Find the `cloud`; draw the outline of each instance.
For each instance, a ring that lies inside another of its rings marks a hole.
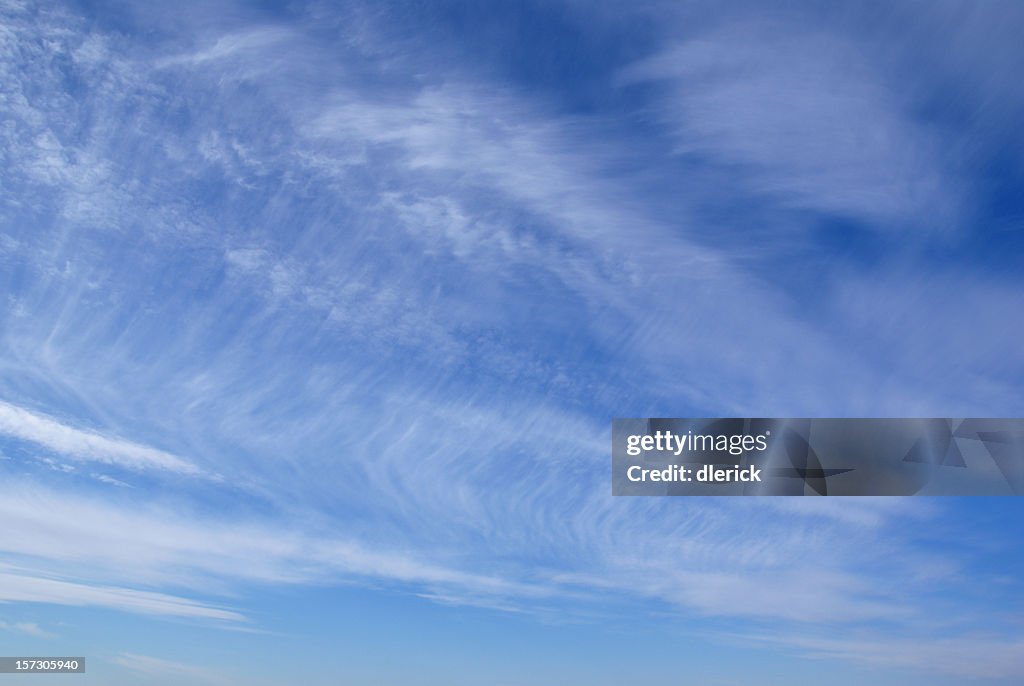
[[[243,614],[168,594],[119,587],[85,584],[8,571],[0,567],[0,602],[32,602],[76,606],[104,607],[135,613],[240,622],[244,620]]]
[[[124,488],[131,488],[133,487],[129,484],[104,474],[92,474],[91,476],[96,479],[96,480],[109,485]]]
[[[186,681],[190,683],[231,683],[230,679],[221,671],[205,667],[159,658],[131,653],[122,653],[110,659],[116,665],[142,676],[152,679],[166,679],[175,683]]]
[[[189,461],[166,452],[133,442],[69,426],[45,415],[35,413],[0,400],[0,434],[16,439],[33,443],[73,460],[113,465],[135,471],[156,470],[188,475],[199,475],[202,471]]]
[[[903,99],[899,82],[889,74],[871,44],[793,20],[730,21],[621,70],[620,84],[656,83],[664,86],[661,115],[675,137],[677,154],[701,157],[713,164],[727,165],[739,182],[735,191],[765,194],[781,205],[857,218],[882,231],[889,227],[926,232],[951,229],[957,222],[964,189],[944,159],[937,134],[911,118],[911,104]]]
[[[39,627],[39,625],[33,622],[18,622],[12,623],[0,621],[0,630],[25,634],[33,637],[46,639],[56,637],[56,635]]]
[[[742,640],[759,642],[799,652],[808,658],[820,660],[841,660],[880,667],[908,668],[917,671],[974,679],[1012,679],[1024,671],[1024,640],[1003,635],[968,635],[951,638],[921,638],[887,637],[883,639],[862,634],[852,633],[839,636],[801,635],[743,635]]]
[[[422,542],[402,549],[352,538],[284,526],[281,522],[196,518],[155,508],[123,507],[21,483],[0,497],[0,515],[11,533],[0,544],[0,552],[76,578],[75,582],[38,581],[47,593],[37,592],[25,572],[12,579],[10,600],[99,604],[127,611],[239,620],[241,615],[196,601],[118,587],[97,589],[92,579],[117,579],[135,586],[171,586],[209,594],[252,583],[323,584],[345,579],[392,584],[445,602],[544,614],[555,604],[570,612],[598,603],[604,589],[614,589],[624,597],[643,598],[679,612],[716,617],[749,617],[776,621],[854,623],[872,619],[896,621],[927,615],[927,609],[914,598],[875,588],[869,568],[858,569],[887,557],[894,542],[880,547],[878,529],[893,517],[924,516],[914,504],[865,506],[859,509],[876,515],[821,519],[822,508],[797,508],[797,519],[782,516],[756,517],[770,507],[750,505],[756,516],[717,507],[684,509],[686,519],[664,515],[656,525],[642,514],[649,506],[641,498],[620,506],[590,497],[572,519],[548,506],[549,494],[523,505],[536,522],[514,513],[501,517],[498,526],[519,530],[492,533],[509,552],[528,546],[538,558],[545,548],[575,546],[575,560],[559,556],[526,567],[511,561],[488,574],[465,570],[479,564],[480,551],[463,550],[459,555],[424,548]],[[918,593],[951,580],[915,574],[916,555],[904,553],[900,574],[919,581]],[[428,490],[419,509],[437,506]],[[563,517],[562,533],[544,520]],[[761,593],[747,594],[754,577]],[[794,588],[802,589],[797,602],[791,594]],[[818,560],[829,549],[827,563]]]
[[[845,525],[874,528],[882,526],[892,519],[902,517],[911,520],[923,520],[934,514],[934,507],[927,503],[916,502],[901,498],[879,497],[837,498],[771,498],[759,503],[761,507],[812,518],[825,518],[832,519]]]
[[[0,543],[0,553],[32,561],[34,566],[60,571],[78,582],[31,577],[27,572],[9,573],[6,600],[101,605],[131,612],[241,620],[240,614],[179,597],[124,588],[96,586],[94,579],[115,579],[134,586],[166,586],[220,592],[240,583],[324,584],[344,577],[407,584],[462,594],[467,598],[515,597],[529,599],[554,596],[556,590],[538,582],[514,581],[498,576],[459,571],[415,555],[330,535],[313,536],[308,532],[269,522],[194,519],[158,509],[125,508],[23,484],[6,494],[0,507],[0,515],[12,534]]]
[[[801,27],[713,21],[690,42],[656,45],[654,56],[621,71],[624,114],[578,112],[476,64],[439,65],[392,32],[363,23],[322,42],[323,27],[210,24],[162,27],[153,45],[48,13],[6,29],[4,82],[12,84],[4,181],[19,204],[0,258],[20,267],[6,294],[0,394],[72,410],[58,417],[0,402],[0,433],[62,456],[49,465],[95,463],[61,488],[7,478],[0,492],[0,554],[25,566],[7,573],[13,601],[79,604],[237,625],[254,603],[246,589],[265,584],[386,586],[444,603],[545,616],[662,612],[693,622],[772,623],[799,641],[809,627],[885,625],[893,636],[942,619],[931,594],[958,597],[971,539],[929,559],[905,524],[941,522],[957,506],[924,501],[779,499],[761,503],[609,498],[606,484],[607,418],[624,414],[879,414],[1012,407],[1016,361],[999,313],[1016,309],[1013,282],[987,286],[967,269],[949,284],[940,269],[914,284],[881,268],[823,269],[812,294],[787,291],[786,276],[799,271],[740,230],[746,207],[783,251],[805,247],[779,213],[839,215],[886,230],[953,223],[970,188],[956,184],[935,131],[915,120],[877,62],[854,38]],[[105,464],[148,474],[200,474],[213,463],[226,479],[132,480],[133,489],[93,469]],[[983,343],[945,312],[946,305],[977,314]],[[104,417],[117,433],[79,427],[69,417]],[[665,131],[632,130],[652,107]],[[156,658],[125,655],[126,662],[158,670]],[[765,592],[745,600],[750,579],[763,579]],[[707,214],[716,202],[742,217]],[[921,583],[895,593],[893,577]],[[197,598],[229,598],[234,610]]]
[[[273,50],[294,36],[288,31],[279,27],[256,27],[220,36],[208,47],[191,52],[164,58],[156,62],[156,68],[162,68],[178,66],[203,67],[205,63],[237,58],[242,64],[251,63],[269,50]]]

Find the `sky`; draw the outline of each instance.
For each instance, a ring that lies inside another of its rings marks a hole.
[[[58,678],[78,684],[797,684],[1012,684],[1024,670],[1024,507],[1017,498],[612,498],[609,427],[613,417],[1024,417],[1024,85],[1024,5],[1014,1],[901,3],[709,2],[36,2],[0,1],[0,655],[86,655],[87,674]]]

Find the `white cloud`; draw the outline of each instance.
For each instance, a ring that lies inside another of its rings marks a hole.
[[[796,651],[812,659],[834,660],[839,659],[856,663],[887,667],[908,668],[918,671],[974,679],[1012,679],[1024,673],[1024,640],[1004,635],[973,634],[954,637],[916,638],[867,636],[857,632],[843,632],[839,635],[828,636],[805,634],[757,634],[737,636],[746,642],[755,641]]]
[[[407,554],[323,533],[319,536],[277,524],[194,519],[159,509],[123,508],[22,483],[0,497],[0,520],[5,522],[9,534],[0,541],[0,553],[36,561],[38,565],[72,575],[81,581],[34,580],[26,573],[9,575],[8,600],[104,605],[124,610],[157,614],[206,616],[219,619],[240,619],[240,615],[181,598],[128,589],[96,586],[93,579],[115,579],[133,585],[168,585],[197,590],[221,590],[237,582],[326,583],[342,577],[389,581],[484,597],[539,598],[553,595],[555,590],[538,583],[508,580],[499,576],[465,572],[433,562],[418,553]]]
[[[662,116],[675,134],[679,153],[697,155],[730,167],[742,188],[771,195],[781,204],[866,219],[876,227],[893,226],[923,230],[949,229],[955,222],[963,186],[948,174],[937,138],[911,119],[896,80],[890,80],[870,45],[857,43],[844,36],[782,21],[733,23],[699,35],[621,71],[620,81],[623,85],[651,81],[667,84]]]
[[[39,445],[46,449],[59,453],[68,459],[114,465],[135,471],[148,470],[166,471],[188,475],[197,475],[202,472],[198,467],[186,460],[166,452],[126,440],[72,427],[48,416],[32,412],[0,400],[0,434]]]
[[[918,502],[904,498],[882,497],[832,498],[796,497],[765,498],[758,501],[758,506],[767,509],[775,509],[785,513],[801,515],[811,518],[827,518],[848,526],[857,526],[875,528],[883,525],[896,518],[903,518],[909,521],[919,521],[933,514],[933,509],[928,502]]]
[[[159,68],[181,66],[198,67],[202,68],[208,63],[237,58],[245,64],[252,63],[252,58],[266,55],[266,51],[277,49],[281,43],[295,37],[291,32],[277,27],[268,26],[248,29],[224,35],[217,38],[208,46],[190,53],[185,53],[164,58],[155,64]]]
[[[236,612],[167,594],[106,585],[85,584],[44,577],[39,575],[4,571],[5,567],[0,567],[0,602],[33,602],[63,605],[103,607],[136,613],[241,622],[245,618]]]
[[[12,623],[8,622],[0,621],[0,630],[21,633],[38,638],[54,638],[56,635],[39,627],[38,623],[30,622],[16,622]]]
[[[868,561],[861,549],[877,544],[878,521],[860,518],[862,529],[854,534],[847,519],[833,526],[826,521],[752,516],[749,512],[685,508],[685,519],[666,515],[651,521],[645,499],[629,499],[621,505],[593,497],[571,517],[545,504],[555,494],[542,494],[501,518],[492,534],[508,552],[527,545],[533,552],[588,541],[571,567],[565,558],[527,567],[510,562],[487,574],[464,570],[475,565],[480,551],[463,550],[459,556],[413,544],[404,549],[388,549],[385,545],[269,523],[197,519],[151,507],[130,509],[19,483],[0,493],[0,516],[10,531],[0,543],[0,552],[73,574],[82,581],[61,586],[69,603],[84,596],[94,603],[131,611],[172,614],[207,611],[207,605],[177,598],[133,605],[124,601],[125,588],[95,592],[92,579],[120,579],[123,583],[174,586],[213,593],[243,582],[321,584],[344,578],[398,583],[426,596],[483,606],[543,612],[547,603],[581,607],[595,601],[602,589],[613,588],[626,597],[645,597],[679,611],[718,616],[739,616],[803,622],[855,622],[871,618],[900,619],[925,612],[915,601],[874,590],[868,576],[853,570]],[[428,488],[414,505],[420,513],[440,505]],[[909,505],[901,508],[875,507],[879,517],[906,515],[915,509]],[[27,576],[22,575],[22,592],[15,599],[59,602],[26,591]],[[755,575],[763,592],[752,597],[744,592]],[[907,555],[900,572],[909,579],[915,556]],[[830,552],[828,565],[815,560],[827,548]],[[382,483],[373,491],[386,498],[388,486]],[[477,505],[483,517],[494,504]],[[919,578],[923,585],[943,580]],[[799,602],[790,592],[800,587]],[[833,540],[842,529],[844,541]],[[526,510],[535,521],[524,520]]]
[[[143,432],[156,427],[234,476],[229,482],[261,496],[280,521],[189,512],[187,494],[161,492],[163,505],[144,502],[147,490],[103,489],[104,501],[16,482],[0,488],[0,553],[35,565],[10,576],[14,600],[109,606],[128,611],[238,621],[241,614],[187,598],[234,593],[248,583],[393,583],[440,602],[518,611],[622,599],[662,606],[672,613],[784,623],[928,620],[933,615],[920,597],[879,594],[872,587],[880,560],[894,560],[885,578],[916,568],[892,523],[927,516],[919,502],[776,499],[756,505],[608,498],[605,476],[607,409],[695,406],[706,412],[899,411],[905,397],[940,404],[935,380],[913,384],[864,359],[861,337],[830,336],[774,286],[743,269],[744,248],[703,248],[715,228],[691,216],[689,178],[667,209],[645,193],[645,178],[620,171],[642,165],[595,120],[558,116],[526,94],[461,73],[436,81],[400,76],[402,89],[364,90],[341,69],[324,79],[308,38],[257,29],[225,34],[150,70],[91,37],[72,52],[79,65],[109,71],[80,80],[108,84],[90,95],[96,126],[78,145],[63,114],[75,103],[34,99],[18,106],[28,132],[12,155],[43,198],[62,197],[60,230],[18,234],[0,252],[47,268],[28,273],[20,311],[34,313],[4,329],[4,375],[96,408],[92,416],[126,415]],[[742,169],[740,184],[790,206],[887,220],[949,209],[933,198],[945,188],[930,136],[914,130],[864,57],[848,44],[794,73],[803,52],[832,44],[801,32],[793,48],[762,42],[720,32],[634,68],[628,78],[671,83],[667,111],[682,153],[700,152]],[[0,432],[76,460],[170,473],[199,474],[196,464],[177,455],[0,402]],[[27,92],[59,91],[63,73],[18,74]],[[81,229],[99,224],[122,228],[118,241],[80,246]],[[217,199],[188,195],[208,179],[233,182]],[[744,580],[762,577],[773,593],[743,603]],[[174,239],[152,246],[140,236],[166,219]],[[203,504],[236,504],[238,492],[221,483]],[[189,132],[164,136],[170,112],[189,117]],[[860,327],[856,297],[840,297],[844,317]],[[957,305],[968,310],[986,293],[964,288]],[[1010,348],[957,343],[986,353],[979,366]],[[588,344],[582,359],[564,353],[573,341]],[[155,658],[122,656],[128,663],[156,668]],[[945,589],[946,576],[932,576],[929,588]],[[895,323],[884,335],[905,340]],[[814,118],[798,128],[793,112]]]
[[[133,487],[129,484],[105,474],[92,474],[91,476],[96,479],[96,480],[109,485],[124,488],[131,488]]]
[[[142,676],[152,679],[166,679],[174,683],[228,683],[232,681],[222,672],[215,669],[159,658],[131,653],[122,653],[110,659],[114,664]]]

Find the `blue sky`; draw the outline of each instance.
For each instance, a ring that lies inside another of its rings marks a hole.
[[[40,3],[3,1],[0,38],[0,654],[87,654],[85,684],[290,683],[329,684],[845,684],[1008,684],[1024,670],[1023,508],[1016,499],[786,499],[611,498],[609,420],[628,416],[1023,416],[1024,252],[1024,54],[1020,3],[528,3]]]

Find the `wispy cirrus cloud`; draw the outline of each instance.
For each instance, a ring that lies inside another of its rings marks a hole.
[[[1018,305],[1012,279],[991,283],[968,268],[928,265],[911,284],[889,264],[850,264],[833,254],[810,262],[815,292],[794,292],[784,283],[816,217],[870,225],[878,235],[959,222],[972,187],[959,184],[939,133],[918,121],[858,37],[802,24],[713,21],[628,54],[652,53],[601,77],[601,93],[641,95],[608,111],[576,110],[473,61],[454,63],[419,36],[371,21],[325,24],[296,8],[283,18],[246,21],[212,6],[213,22],[186,13],[144,41],[62,13],[17,13],[2,34],[11,125],[4,130],[4,214],[0,394],[34,402],[0,405],[0,431],[8,441],[61,456],[46,468],[90,462],[91,480],[47,469],[45,487],[15,475],[0,495],[0,553],[21,566],[8,574],[11,601],[94,606],[238,626],[250,613],[253,586],[350,584],[397,589],[440,602],[545,616],[661,612],[693,622],[775,623],[798,645],[808,627],[828,626],[853,642],[856,628],[872,622],[913,653],[940,634],[972,640],[974,627],[944,625],[933,595],[969,597],[963,578],[975,552],[963,530],[948,534],[964,546],[930,556],[916,534],[946,520],[955,505],[901,501],[723,503],[703,500],[611,499],[606,485],[607,417],[634,414],[830,414],[995,412],[1018,406],[1016,337],[1001,315]],[[1010,666],[1018,629],[1000,623],[1008,637],[988,652]],[[226,479],[161,479],[158,488],[141,476],[201,475],[214,466]],[[944,316],[948,305],[973,314],[971,328]],[[757,578],[765,592],[745,603],[746,581]],[[102,432],[67,417],[104,417]],[[916,580],[910,589],[886,586],[894,576]],[[867,647],[843,658],[871,662]],[[128,655],[142,671],[159,665]],[[979,604],[976,618],[999,614]],[[26,462],[4,460],[12,474]]]
[[[938,134],[914,120],[913,107],[895,79],[886,74],[870,43],[853,41],[840,34],[769,18],[762,21],[739,21],[702,33],[621,70],[620,84],[654,83],[666,89],[659,115],[674,136],[677,154],[704,157],[712,164],[728,165],[742,190],[766,194],[782,205],[864,219],[877,228],[894,226],[918,232],[949,230],[956,225],[964,190],[942,148]]]
[[[240,583],[323,584],[343,578],[391,582],[483,599],[511,597],[529,601],[555,595],[557,590],[538,579],[524,581],[458,570],[417,551],[390,550],[361,540],[283,526],[282,523],[199,519],[156,508],[133,508],[62,494],[23,483],[5,495],[0,511],[12,534],[0,542],[0,551],[25,561],[26,567],[10,570],[7,600],[99,605],[135,612],[241,621],[243,615],[179,597],[135,589],[140,587],[169,586],[194,592],[221,593]],[[28,570],[44,566],[61,573],[62,579],[43,578],[35,585]],[[97,586],[97,579],[116,580],[133,588]]]
[[[0,602],[27,602],[74,606],[102,607],[143,614],[229,621],[244,621],[243,615],[233,611],[205,604],[189,599],[161,593],[114,586],[87,584],[47,577],[36,572],[26,573],[11,570],[5,565],[0,571]]]
[[[190,683],[217,684],[235,683],[225,672],[219,670],[178,661],[131,653],[122,653],[111,658],[111,662],[124,669],[148,679],[176,683],[186,680]]]
[[[70,426],[48,416],[32,412],[0,400],[0,433],[8,437],[35,444],[71,460],[114,465],[131,470],[151,470],[164,471],[187,475],[197,475],[202,472],[197,466],[184,459],[166,452],[133,442]]]
[[[282,43],[293,40],[297,37],[291,32],[280,27],[268,26],[266,27],[256,27],[220,36],[209,46],[197,50],[163,58],[157,61],[155,65],[158,69],[177,66],[200,67],[205,63],[237,58],[241,67],[260,61],[258,58]]]
[[[736,638],[780,647],[784,650],[799,652],[811,659],[820,660],[836,659],[879,667],[893,667],[970,679],[1012,679],[1024,669],[1024,641],[1001,634],[987,634],[981,633],[950,638],[928,638],[913,640],[900,637],[888,637],[883,640],[862,631],[840,637],[824,637],[816,635],[781,635],[759,634],[737,636]]]
[[[10,622],[0,621],[0,630],[23,634],[38,638],[53,638],[57,635],[43,629],[36,622]]]
[[[22,482],[3,495],[0,513],[12,532],[0,544],[0,552],[23,561],[23,569],[49,568],[63,578],[45,578],[35,585],[27,571],[10,571],[9,600],[101,605],[125,611],[241,621],[241,613],[198,601],[135,589],[166,586],[204,595],[222,595],[240,584],[326,584],[344,579],[393,584],[443,601],[545,615],[553,604],[582,611],[598,603],[603,590],[614,589],[625,598],[639,598],[680,612],[717,617],[739,617],[804,624],[829,620],[841,626],[878,618],[897,623],[927,619],[930,610],[902,588],[885,590],[874,586],[871,566],[889,558],[891,542],[880,547],[879,526],[891,530],[893,518],[928,517],[927,511],[910,505],[892,506],[883,500],[858,506],[856,517],[822,518],[821,508],[782,508],[750,505],[738,514],[716,505],[709,509],[685,508],[685,517],[664,515],[659,526],[646,522],[642,498],[624,505],[632,514],[624,520],[613,518],[608,505],[592,497],[580,505],[579,516],[563,523],[562,535],[545,519],[565,516],[544,506],[541,499],[526,505],[537,520],[531,551],[543,561],[525,567],[511,562],[486,575],[472,570],[480,564],[480,551],[429,550],[415,544],[388,547],[359,539],[271,522],[219,520],[68,495]],[[950,577],[918,574],[915,564],[934,566],[943,561],[906,555],[898,570],[903,579],[917,579],[919,594],[952,582]],[[524,547],[523,532],[499,532],[491,532],[506,551]],[[544,549],[572,545],[580,539],[590,542],[571,559],[543,554]],[[429,492],[415,507],[447,517]],[[755,575],[761,590],[755,603],[745,591]],[[501,522],[516,521],[519,528],[530,526],[510,512]],[[97,580],[115,580],[128,586],[98,587]],[[792,588],[802,588],[799,603],[789,595]],[[481,502],[475,509],[483,513],[496,506]],[[387,484],[379,483],[375,492],[387,493]],[[875,555],[864,555],[864,547],[875,547]],[[841,530],[846,540],[840,545],[835,538]],[[675,544],[659,543],[675,535]],[[772,511],[772,519],[755,516]]]

